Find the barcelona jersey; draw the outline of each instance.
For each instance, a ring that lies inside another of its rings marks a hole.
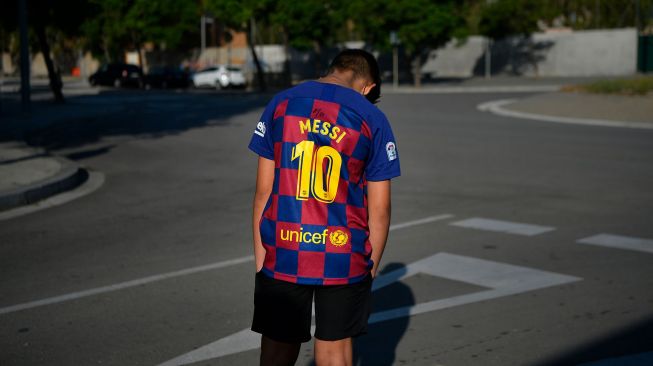
[[[363,279],[372,267],[367,208],[367,182],[387,180],[400,175],[399,158],[395,140],[389,123],[382,112],[353,89],[333,84],[309,81],[279,93],[270,101],[255,128],[249,147],[261,157],[275,161],[275,172],[273,188],[260,220],[260,233],[266,253],[262,271],[267,276],[290,282],[314,285],[330,285],[354,283]]]

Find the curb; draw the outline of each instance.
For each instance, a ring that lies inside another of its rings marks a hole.
[[[89,175],[88,171],[69,160],[60,157],[52,156],[51,158],[56,160],[61,164],[62,168],[57,174],[44,180],[33,183],[26,186],[3,192],[0,192],[0,211],[2,211],[34,203],[62,192],[70,190],[77,187],[82,184],[88,179]]]
[[[396,89],[390,86],[385,88],[382,93],[385,94],[443,94],[482,93],[520,93],[543,92],[552,92],[559,91],[563,85],[506,85],[484,86],[425,86],[418,88],[403,86]]]
[[[477,110],[485,112],[490,112],[497,115],[516,118],[558,123],[610,127],[645,129],[653,129],[653,123],[628,121],[606,120],[583,118],[566,117],[546,115],[510,110],[504,107],[519,101],[515,99],[505,99],[486,102],[478,105]]]

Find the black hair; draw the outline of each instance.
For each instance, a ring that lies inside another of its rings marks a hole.
[[[328,69],[328,73],[332,73],[336,70],[352,70],[355,78],[364,78],[376,84],[372,89],[365,97],[372,103],[378,103],[381,92],[381,81],[379,67],[377,62],[374,56],[368,52],[360,49],[347,49],[340,52],[332,61]]]

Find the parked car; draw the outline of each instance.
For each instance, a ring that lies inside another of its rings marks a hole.
[[[178,68],[170,66],[155,66],[150,68],[149,72],[144,76],[144,84],[145,88],[186,88],[189,84],[189,74],[186,72]]]
[[[233,66],[218,65],[218,66],[209,67],[194,74],[192,77],[193,86],[197,87],[201,87],[205,86],[212,87],[219,89],[231,87],[241,87],[245,86],[245,77],[241,68]]]
[[[142,84],[143,74],[141,68],[135,65],[122,63],[109,63],[101,66],[101,68],[89,77],[89,83],[94,86],[97,85],[107,85],[117,87],[131,86],[140,87]]]

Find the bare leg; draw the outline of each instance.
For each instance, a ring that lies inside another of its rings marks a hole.
[[[317,366],[352,366],[352,339],[350,338],[334,341],[327,341],[316,339],[315,340],[315,360]]]
[[[287,343],[275,341],[262,335],[261,342],[261,347],[260,366],[293,366],[297,359],[300,349],[301,343]]]

